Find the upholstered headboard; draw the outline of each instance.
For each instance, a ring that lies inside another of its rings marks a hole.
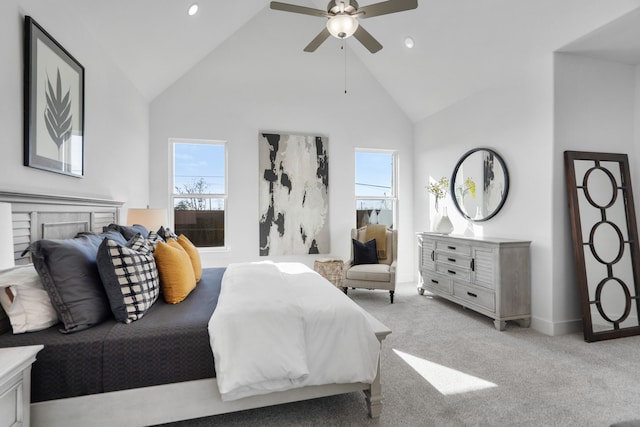
[[[0,202],[11,203],[15,265],[26,264],[30,262],[29,254],[22,256],[23,251],[32,243],[40,239],[61,239],[74,237],[77,233],[87,231],[102,232],[102,227],[112,223],[118,223],[123,202],[102,199],[8,192],[0,191]],[[7,316],[0,306],[0,332]]]

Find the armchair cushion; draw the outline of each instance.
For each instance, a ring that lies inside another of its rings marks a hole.
[[[372,239],[365,243],[363,243],[355,239],[352,239],[353,251],[353,265],[368,264],[378,264],[378,260],[376,244],[376,240]]]
[[[390,270],[390,266],[386,264],[362,264],[360,265],[354,265],[346,271],[345,279],[354,280],[380,282],[390,282],[391,278]]]

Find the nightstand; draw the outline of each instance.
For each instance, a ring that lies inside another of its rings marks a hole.
[[[0,426],[5,426],[28,427],[30,423],[31,366],[35,362],[37,353],[44,347],[41,345],[28,346],[5,348],[0,349]]]

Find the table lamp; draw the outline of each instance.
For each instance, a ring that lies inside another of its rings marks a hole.
[[[162,226],[167,226],[167,213],[166,209],[144,208],[129,208],[127,216],[127,225],[132,225],[137,224],[142,225],[151,231],[156,231]]]

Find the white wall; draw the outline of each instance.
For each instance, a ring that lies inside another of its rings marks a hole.
[[[305,33],[306,19],[292,19],[286,14],[274,14],[265,9],[150,104],[151,142],[151,205],[159,207],[168,206],[170,186],[168,171],[168,138],[185,138],[227,140],[228,146],[227,252],[209,251],[201,255],[206,266],[225,265],[229,262],[259,260],[258,169],[258,131],[269,131],[326,135],[329,139],[329,174],[331,255],[345,259],[349,257],[350,230],[355,224],[354,151],[356,147],[394,149],[399,151],[399,258],[398,275],[400,281],[414,280],[413,189],[412,124],[383,89],[347,48],[347,82],[348,94],[344,94],[344,53],[335,39],[330,39],[313,54],[301,52],[308,41],[290,35]],[[311,256],[277,257],[311,264],[316,257]]]
[[[554,117],[555,125],[554,169],[558,185],[553,187],[553,198],[555,207],[553,242],[555,247],[553,291],[554,317],[557,328],[574,329],[581,318],[572,242],[564,176],[563,152],[567,150],[618,153],[628,153],[633,187],[637,196],[640,185],[638,181],[638,159],[634,141],[637,137],[638,122],[637,105],[637,71],[635,66],[566,53],[556,53],[554,62],[555,82]]]
[[[416,166],[414,175],[416,211],[426,213],[416,216],[414,223],[416,230],[428,230],[431,207],[433,203],[424,188],[430,178],[450,177],[459,158],[468,150],[478,147],[486,147],[496,150],[504,160],[509,172],[510,187],[506,203],[500,212],[491,220],[473,225],[476,235],[504,237],[531,241],[533,327],[542,330],[545,326],[540,324],[551,318],[551,300],[547,292],[541,292],[541,284],[551,283],[550,268],[541,267],[551,265],[552,249],[550,245],[551,209],[547,191],[552,185],[551,174],[544,172],[549,169],[551,129],[551,74],[540,73],[514,75],[511,81],[503,83],[501,87],[488,88],[439,113],[424,120],[416,126],[415,139],[415,152]],[[449,215],[455,227],[454,234],[464,234],[468,224],[456,210],[449,196],[446,200]]]
[[[71,18],[74,14],[62,6],[48,0],[1,0],[0,5],[0,58],[0,126],[1,132],[0,157],[4,160],[0,177],[0,190],[109,198],[126,202],[134,200],[145,206],[148,198],[148,104],[121,72],[110,60],[86,28]],[[23,28],[25,15],[30,15],[85,67],[85,178],[76,178],[23,166]]]
[[[459,157],[469,149],[482,146],[494,149],[504,158],[510,177],[510,189],[506,205],[492,220],[474,226],[476,234],[531,240],[532,288],[532,327],[546,334],[556,335],[580,329],[577,289],[570,276],[573,264],[567,213],[562,156],[563,147],[554,143],[554,126],[559,117],[553,113],[558,104],[554,104],[554,51],[573,40],[576,34],[586,34],[611,19],[604,16],[605,9],[598,11],[581,9],[565,19],[559,14],[556,18],[560,24],[546,29],[547,50],[543,45],[527,50],[525,46],[513,53],[510,67],[493,70],[498,77],[494,83],[418,123],[415,128],[414,179],[416,216],[413,223],[416,230],[428,230],[432,202],[424,189],[429,179],[450,176]],[[577,122],[593,121],[573,132],[572,144],[576,150],[600,144],[608,151],[624,140],[633,141],[630,111],[633,111],[633,97],[638,95],[630,85],[631,67],[623,72],[624,80],[615,84],[616,74],[604,74],[605,83],[598,83],[598,75],[604,70],[600,67],[587,72],[581,85],[594,84],[596,89],[586,92],[586,96],[603,97],[585,109],[584,98],[567,95],[569,105],[563,107],[566,114],[573,109],[582,111],[583,117],[574,117]],[[451,201],[447,199],[449,214],[456,228],[453,233],[463,233],[468,225],[455,210]],[[573,127],[568,126],[560,130],[564,138]],[[594,129],[603,119],[607,122],[603,129]],[[613,83],[613,93],[606,90]],[[591,130],[587,140],[581,138]]]

